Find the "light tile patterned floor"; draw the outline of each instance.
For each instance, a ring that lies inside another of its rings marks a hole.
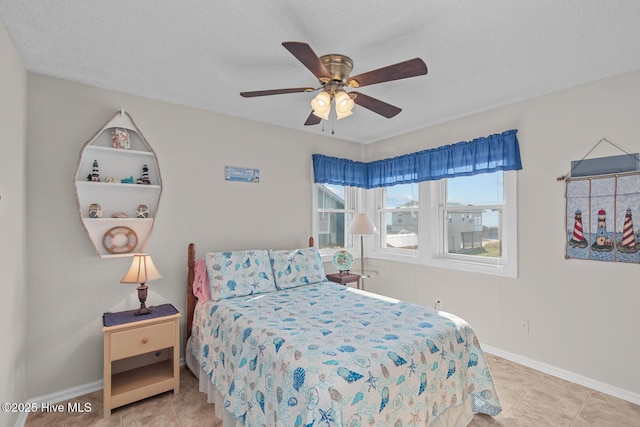
[[[482,415],[475,415],[470,427],[498,426],[503,427],[640,427],[640,406],[537,371],[495,356],[486,354],[494,377],[504,412],[494,418]],[[63,413],[36,413],[28,416],[26,427],[114,426],[205,427],[221,427],[221,422],[212,414],[212,405],[206,404],[206,396],[198,391],[197,380],[187,369],[181,372],[181,392],[175,396],[170,392],[116,409],[108,419],[102,419],[102,391],[72,399],[82,403],[91,403],[92,411],[83,414]]]

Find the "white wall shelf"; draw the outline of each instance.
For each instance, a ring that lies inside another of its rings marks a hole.
[[[76,198],[81,221],[98,255],[105,258],[128,256],[144,250],[153,227],[162,190],[162,182],[156,154],[126,111],[120,110],[82,147],[75,177]],[[115,128],[126,128],[130,138],[130,149],[114,148],[112,140],[112,133]],[[119,227],[119,233],[105,245],[103,241],[105,234],[115,227]],[[97,218],[90,216],[89,209],[92,204],[100,205],[102,217]],[[141,184],[136,182],[143,175],[143,165],[147,165],[150,184]],[[93,169],[94,160],[98,162],[99,181],[90,180]],[[148,210],[146,218],[137,217],[137,210],[139,205],[146,205]],[[135,233],[135,240],[129,237],[131,233],[121,233],[128,229]],[[122,179],[132,178],[134,183],[123,183]],[[116,214],[125,214],[124,218],[112,217]],[[113,178],[116,182],[106,182],[107,177]],[[130,246],[136,240],[135,247]]]

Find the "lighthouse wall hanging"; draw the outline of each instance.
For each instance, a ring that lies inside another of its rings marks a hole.
[[[630,172],[618,174],[593,176],[575,178],[566,178],[566,219],[567,233],[566,258],[633,263],[640,263],[640,230],[634,225],[633,216],[637,217],[637,225],[640,226],[640,172]]]
[[[80,153],[77,170],[74,181],[77,204],[81,222],[99,257],[125,257],[144,250],[152,230],[162,190],[162,182],[157,158],[155,153],[129,114],[122,110],[115,113],[85,144]]]

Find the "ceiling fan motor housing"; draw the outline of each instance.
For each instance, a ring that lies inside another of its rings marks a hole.
[[[348,56],[337,54],[329,54],[319,57],[320,60],[330,74],[331,81],[335,82],[339,82],[343,85],[347,85],[347,80],[353,68],[353,61]],[[320,78],[320,83],[325,84],[329,82]]]

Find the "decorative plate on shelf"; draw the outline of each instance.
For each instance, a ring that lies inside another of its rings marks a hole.
[[[340,271],[346,271],[350,270],[353,261],[353,257],[348,251],[344,250],[339,250],[334,254],[333,259],[333,265]]]

